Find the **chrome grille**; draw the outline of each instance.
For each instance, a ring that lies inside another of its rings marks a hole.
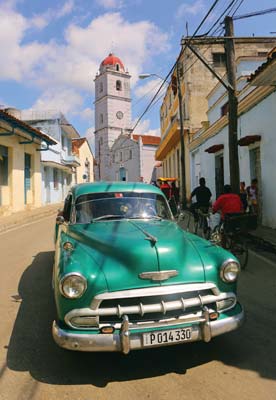
[[[80,329],[87,329],[100,327],[109,323],[117,327],[121,326],[123,316],[128,316],[131,327],[150,326],[164,326],[173,323],[180,323],[184,321],[200,321],[203,309],[217,310],[217,304],[222,303],[225,299],[227,309],[234,307],[236,303],[236,296],[233,292],[222,293],[213,283],[208,282],[204,283],[196,283],[143,288],[102,293],[94,297],[89,308],[72,309],[65,317],[66,323],[73,328]]]
[[[214,297],[212,291],[210,289],[193,292],[174,293],[165,295],[125,298],[103,300],[100,305],[99,310],[100,317],[98,322],[101,324],[109,324],[119,323],[121,318],[121,314],[124,314],[124,310],[128,310],[127,314],[129,318],[130,323],[134,323],[152,321],[156,322],[164,319],[175,318],[182,316],[199,312],[202,308],[202,299],[206,299],[206,296]],[[116,315],[102,315],[102,311],[104,314],[110,310],[115,310],[116,308],[117,312]],[[215,302],[207,304],[216,310],[216,304]],[[193,306],[192,303],[198,303]]]

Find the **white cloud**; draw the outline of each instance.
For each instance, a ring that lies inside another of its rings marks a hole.
[[[123,18],[120,13],[106,13],[94,19],[85,27],[80,26],[76,23],[72,23],[65,29],[64,38],[64,43],[60,44],[52,40],[46,43],[40,43],[34,39],[30,40],[31,29],[41,29],[47,25],[52,10],[28,19],[10,7],[1,7],[0,12],[0,46],[2,54],[5,54],[5,62],[0,63],[0,80],[14,80],[23,84],[27,82],[29,87],[35,86],[43,92],[31,108],[44,108],[50,109],[59,107],[62,112],[79,112],[81,117],[85,119],[89,114],[89,110],[83,110],[83,97],[88,95],[92,97],[94,86],[93,80],[99,67],[100,62],[107,56],[111,49],[111,39],[115,37],[117,48],[116,53],[121,59],[132,77],[131,82],[132,88],[138,80],[138,75],[143,70],[143,66],[148,63],[158,54],[168,50],[168,35],[160,30],[155,24],[149,21],[130,22]],[[57,10],[55,18],[60,17],[72,11],[74,6],[74,0],[68,0],[63,7]],[[29,35],[26,41],[27,32]]]
[[[182,3],[177,10],[176,15],[177,18],[182,18],[189,14],[192,15],[196,15],[200,14],[205,11],[206,5],[206,3],[204,6],[204,1],[202,0],[197,0],[191,4],[186,3]]]
[[[61,8],[53,9],[49,9],[44,13],[38,15],[34,15],[29,21],[29,27],[32,28],[36,28],[41,30],[48,26],[52,21],[57,20],[64,17],[69,14],[71,14],[74,8],[74,0],[67,0]]]
[[[135,93],[136,97],[140,98],[145,96],[152,95],[157,91],[160,86],[161,86],[162,82],[160,79],[152,79],[148,78],[149,80],[146,84],[137,86],[136,90],[135,88]]]
[[[95,154],[95,142],[94,127],[90,127],[92,128],[87,129],[85,136],[87,140],[88,141],[90,146],[94,156]]]
[[[94,110],[91,110],[93,109],[87,107],[87,108],[84,109],[79,112],[79,116],[84,120],[86,120],[90,122],[91,123],[94,119]]]
[[[80,107],[83,103],[83,99],[80,94],[76,91],[72,89],[68,88],[61,88],[55,87],[57,88],[52,88],[47,90],[40,96],[32,107],[33,109],[40,110],[58,110],[64,113],[64,114],[68,113],[73,112]]]
[[[150,129],[150,120],[147,119],[142,121],[137,125],[137,127],[134,132],[134,134],[146,135],[155,136],[159,136],[161,135],[160,130],[159,128],[155,129]],[[136,119],[133,124],[133,127],[137,121]]]
[[[98,5],[106,9],[118,9],[122,8],[123,4],[123,0],[97,0],[95,1],[99,4]]]

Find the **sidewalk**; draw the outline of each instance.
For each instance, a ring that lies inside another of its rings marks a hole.
[[[0,217],[0,233],[5,232],[17,226],[23,225],[35,221],[37,221],[45,217],[53,215],[53,216],[57,214],[58,209],[62,207],[62,203],[56,203],[58,204],[53,204],[33,209],[21,211],[7,216]]]

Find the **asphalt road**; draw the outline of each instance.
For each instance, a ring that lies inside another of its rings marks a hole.
[[[197,343],[133,352],[126,356],[115,353],[107,354],[69,352],[57,347],[51,338],[51,324],[55,315],[55,311],[51,289],[51,278],[53,259],[53,225],[54,221],[52,217],[0,235],[0,269],[1,273],[0,286],[0,400],[54,400],[140,399],[228,400],[276,400],[276,315],[275,311],[276,299],[276,261],[267,261],[260,255],[251,253],[248,268],[242,272],[239,287],[240,299],[246,309],[247,321],[239,330],[217,338],[208,344]]]

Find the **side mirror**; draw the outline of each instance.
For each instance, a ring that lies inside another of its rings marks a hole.
[[[62,215],[58,215],[56,218],[56,224],[59,225],[63,224],[65,221],[64,217]]]

